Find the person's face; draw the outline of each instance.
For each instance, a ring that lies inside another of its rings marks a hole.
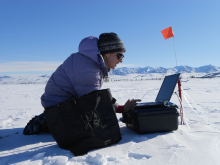
[[[104,59],[106,67],[111,69],[115,69],[118,63],[119,65],[120,61],[122,64],[123,60],[123,59],[118,60],[118,58],[116,54],[119,53],[124,54],[124,52],[116,52],[114,53],[109,53],[105,55]]]

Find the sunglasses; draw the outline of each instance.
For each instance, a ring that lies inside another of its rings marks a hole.
[[[116,53],[118,60],[120,60],[124,58],[124,54],[120,53]]]

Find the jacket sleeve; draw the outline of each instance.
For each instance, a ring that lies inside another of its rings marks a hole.
[[[82,96],[83,95],[91,92],[95,90],[99,90],[101,86],[102,82],[102,77],[100,72],[96,72],[89,71],[85,72],[81,72],[81,74],[80,74],[76,76],[75,75],[74,88],[75,90],[78,95],[78,96]]]
[[[116,110],[116,113],[123,113],[124,111],[124,106],[121,106],[119,104]]]

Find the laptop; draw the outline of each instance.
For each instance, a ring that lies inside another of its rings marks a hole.
[[[165,77],[161,86],[158,94],[157,95],[155,102],[143,102],[137,103],[136,108],[151,107],[160,106],[164,106],[164,102],[167,101],[169,102],[170,100],[176,85],[180,75],[180,73],[176,74],[170,75],[169,76],[165,76]]]

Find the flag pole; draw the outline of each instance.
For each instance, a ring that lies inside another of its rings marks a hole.
[[[179,77],[178,82],[178,88],[180,100],[180,109],[181,121],[181,125],[184,125],[183,113],[182,100],[181,87],[181,82]]]
[[[184,124],[183,115],[182,98],[181,89],[181,82],[179,77],[178,82],[178,91],[180,99],[180,109],[181,121],[181,125],[183,125]],[[177,72],[178,70],[177,60],[175,46],[174,40],[174,36],[173,39],[174,50],[175,54],[176,64]]]
[[[174,36],[173,38],[173,42],[175,55],[176,63],[177,70],[178,70],[177,61],[176,53],[175,49]]]

